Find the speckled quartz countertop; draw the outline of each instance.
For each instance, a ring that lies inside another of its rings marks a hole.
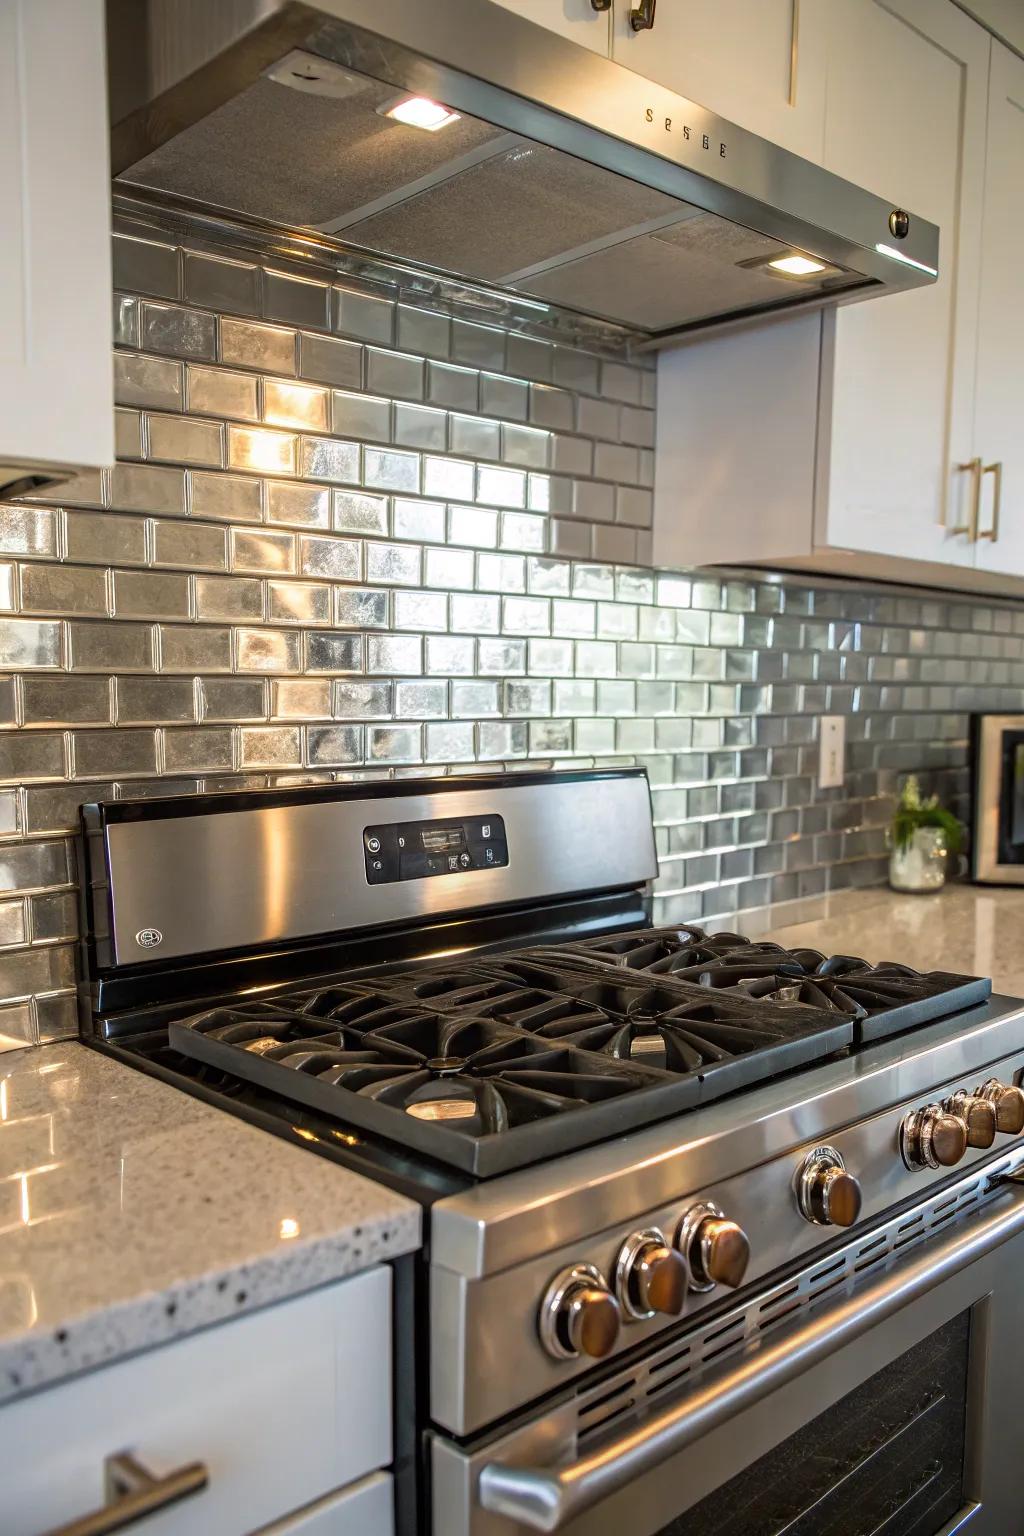
[[[828,900],[822,918],[768,931],[770,937],[787,946],[810,946],[826,953],[851,953],[875,963],[886,958],[924,970],[939,969],[963,974],[989,976],[997,993],[1024,998],[1024,890],[952,885],[933,895],[899,894],[884,888],[844,893]]]
[[[324,1158],[317,1157],[75,1042],[12,1053],[0,1058],[0,1401],[351,1274],[419,1247],[420,1213],[418,1205]]]

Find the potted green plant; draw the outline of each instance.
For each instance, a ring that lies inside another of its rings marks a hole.
[[[917,777],[911,774],[905,781],[895,809],[890,829],[890,884],[896,891],[925,892],[940,889],[946,881],[946,855],[959,853],[962,841],[961,825],[953,813],[940,805],[937,796],[922,798]]]

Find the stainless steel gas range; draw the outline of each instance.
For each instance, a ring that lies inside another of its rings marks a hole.
[[[1014,1402],[1024,1360],[1024,1088],[1024,1003],[991,996],[987,981],[751,942],[736,934],[650,927],[648,890],[657,865],[646,777],[636,769],[373,781],[84,807],[82,1034],[93,1043],[300,1144],[393,1183],[424,1203],[428,1244],[399,1286],[397,1395],[399,1530],[455,1536],[541,1531],[642,1536],[799,1536],[1022,1532]]]

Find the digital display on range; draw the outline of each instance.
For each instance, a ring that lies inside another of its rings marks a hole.
[[[465,843],[464,830],[460,827],[432,827],[421,829],[421,839],[423,848],[432,853],[444,853],[461,849]]]

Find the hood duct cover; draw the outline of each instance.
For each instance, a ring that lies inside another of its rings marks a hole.
[[[898,208],[746,132],[625,69],[482,0],[325,0],[316,8],[267,0],[212,0],[204,7],[147,0],[147,27],[134,29],[135,48],[114,34],[117,0],[111,0],[111,101],[132,103],[114,130],[113,159],[119,182],[228,214],[336,238],[345,246],[616,324],[658,344],[719,323],[892,291],[935,279],[939,231],[910,215],[905,233]],[[433,132],[395,119],[387,111],[412,94],[443,104],[454,116]],[[795,278],[769,264],[797,253],[812,259],[813,270]],[[145,101],[131,102],[139,78],[150,82]]]

